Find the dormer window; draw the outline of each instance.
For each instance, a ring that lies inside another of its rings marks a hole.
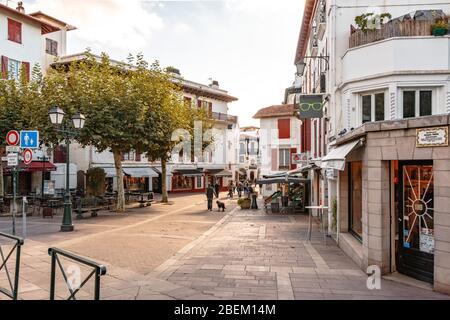
[[[54,40],[47,38],[46,39],[46,53],[54,56],[58,56],[58,42]]]
[[[22,24],[19,22],[8,18],[8,40],[18,43],[22,44]]]

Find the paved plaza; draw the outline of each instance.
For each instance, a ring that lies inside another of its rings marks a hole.
[[[124,214],[100,213],[98,217],[74,220],[76,231],[69,233],[58,232],[62,216],[51,218],[29,217],[27,230],[28,236],[23,247],[21,262],[19,299],[48,299],[50,283],[50,257],[47,252],[49,247],[65,249],[104,264],[107,268],[107,275],[101,278],[101,299],[368,299],[449,299],[450,297],[425,289],[383,279],[380,290],[369,290],[366,286],[367,276],[336,245],[329,237],[326,246],[315,224],[311,243],[306,241],[307,217],[303,215],[271,215],[259,210],[242,210],[236,206],[236,200],[225,200],[228,209],[223,213],[206,211],[206,202],[203,194],[172,195],[170,205],[156,203],[150,207],[130,209]],[[56,283],[57,298],[69,297],[69,292],[59,272]],[[77,295],[77,299],[89,299],[93,297],[93,284],[90,280]],[[9,233],[11,229],[11,218],[3,216],[0,220],[0,231]],[[8,287],[8,280],[3,269],[0,273],[0,287]],[[87,275],[87,269],[81,268],[82,279]],[[9,270],[13,272],[13,259],[8,264]],[[4,245],[2,251],[6,254],[8,246]],[[21,235],[20,220],[17,233]],[[62,260],[65,269],[69,262]],[[0,295],[0,300],[7,297]]]

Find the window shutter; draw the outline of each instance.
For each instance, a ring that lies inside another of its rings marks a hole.
[[[51,40],[47,38],[46,39],[46,52],[47,54],[51,54],[52,46]]]
[[[54,56],[57,56],[58,54],[58,49],[57,51],[58,43],[57,41],[52,41],[51,44],[51,51]]]
[[[275,148],[271,150],[271,167],[272,171],[277,171],[278,169],[278,150]]]
[[[18,43],[22,43],[22,39],[21,35],[22,31],[22,27],[21,23],[14,20],[8,18],[8,40],[13,41]]]
[[[292,161],[292,155],[297,153],[297,148],[291,148],[290,157],[289,164],[290,162],[290,169],[292,170],[297,169],[297,164],[293,164]]]
[[[27,82],[31,81],[30,80],[30,63],[28,62],[22,62],[22,69],[24,73],[25,71],[25,77]]]
[[[141,154],[139,150],[137,149],[135,152],[135,161],[140,162],[141,160]]]
[[[278,123],[279,139],[289,139],[290,137],[290,119],[278,119]]]
[[[1,67],[2,77],[3,79],[7,79],[8,69],[8,58],[5,56],[1,56]]]
[[[200,108],[201,110],[202,102],[201,100],[197,100],[197,104],[199,110]]]
[[[209,102],[208,105],[208,112],[209,116],[212,116],[212,102]]]

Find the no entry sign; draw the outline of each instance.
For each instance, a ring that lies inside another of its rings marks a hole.
[[[27,149],[24,150],[23,155],[23,160],[24,164],[30,164],[32,161],[32,150],[27,148]]]
[[[18,132],[14,130],[12,130],[8,132],[6,136],[6,141],[8,144],[9,145],[14,146],[18,144],[19,142],[19,137],[20,137]]]

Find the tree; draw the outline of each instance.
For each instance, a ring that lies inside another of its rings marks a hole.
[[[149,86],[146,91],[148,95],[147,99],[149,106],[145,115],[143,132],[142,147],[150,160],[155,161],[159,160],[161,163],[162,185],[162,202],[168,202],[167,183],[167,164],[170,160],[175,147],[182,141],[191,145],[190,150],[192,159],[195,148],[193,148],[194,142],[195,121],[199,121],[203,123],[201,136],[204,130],[210,128],[212,125],[206,110],[202,110],[195,107],[184,102],[181,86],[177,80],[173,78],[167,70],[162,70],[157,62],[150,67],[150,79]],[[202,150],[206,146],[202,144]]]

